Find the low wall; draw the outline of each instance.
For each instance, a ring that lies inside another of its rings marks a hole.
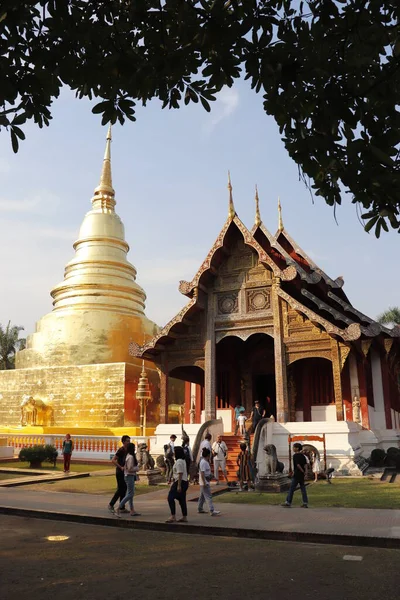
[[[120,436],[85,436],[73,436],[74,447],[73,456],[80,459],[102,460],[109,461],[121,445]],[[0,436],[0,440],[6,440],[7,446],[12,447],[14,455],[18,456],[20,450],[25,447],[31,447],[35,445],[44,445],[49,444],[55,446],[61,455],[62,445],[65,437],[61,435],[51,435],[9,434]],[[137,445],[140,443],[146,443],[151,450],[151,439],[148,437],[135,436],[130,439]]]

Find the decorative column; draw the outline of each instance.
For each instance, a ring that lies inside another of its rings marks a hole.
[[[192,385],[190,381],[185,381],[184,384],[184,422],[189,424],[190,420],[191,400],[191,385]]]
[[[214,317],[215,309],[215,304],[214,295],[211,290],[208,294],[207,318],[206,329],[205,356],[205,421],[217,418],[216,417],[216,354],[215,331]]]
[[[372,428],[383,429],[387,428],[387,415],[385,411],[385,397],[382,372],[381,355],[372,347],[370,351],[371,364],[372,382],[374,402],[374,407]]]
[[[384,407],[386,426],[387,429],[393,429],[392,418],[391,403],[390,382],[389,367],[388,369],[387,357],[381,355],[380,358],[381,362],[382,378],[383,391],[384,401]]]
[[[333,378],[334,392],[336,408],[336,413],[337,421],[344,421],[343,404],[341,382],[341,365],[339,347],[337,340],[331,339],[331,348],[332,366]]]
[[[197,423],[201,423],[201,416],[203,397],[204,391],[204,387],[199,384],[195,384],[195,418],[194,422]]]
[[[138,387],[136,393],[136,398],[139,403],[140,409],[140,435],[145,437],[146,433],[146,411],[148,402],[152,399],[149,383],[146,372],[144,366],[144,361],[142,361],[142,371],[139,380]]]
[[[168,372],[165,364],[163,364],[162,370],[159,370],[160,382],[160,407],[159,416],[160,424],[166,424],[168,421]]]
[[[370,429],[369,410],[368,402],[367,385],[366,375],[365,368],[365,358],[358,356],[357,359],[357,370],[359,389],[359,393],[361,416],[361,423],[364,428]]]
[[[280,282],[279,278],[274,278],[271,290],[271,303],[274,321],[274,351],[275,371],[276,393],[277,422],[284,423],[289,421],[289,411],[287,383],[286,356],[285,347],[283,337],[283,323],[281,305],[281,300],[278,295],[277,291],[280,286]]]

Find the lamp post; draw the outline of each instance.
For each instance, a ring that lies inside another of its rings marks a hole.
[[[142,361],[142,371],[139,379],[138,386],[136,393],[136,398],[139,403],[140,409],[140,428],[141,436],[145,436],[146,428],[146,410],[148,402],[152,399],[149,383],[146,372],[144,366],[144,361]]]

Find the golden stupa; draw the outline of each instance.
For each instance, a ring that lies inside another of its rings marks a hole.
[[[129,247],[126,241],[123,223],[115,211],[115,193],[112,185],[111,168],[111,129],[109,127],[100,181],[92,199],[92,208],[83,219],[78,239],[74,244],[75,256],[65,267],[64,280],[51,291],[53,310],[36,323],[36,331],[28,337],[26,349],[17,353],[15,371],[0,371],[0,427],[45,427],[48,432],[75,428],[114,428],[126,425],[137,426],[139,432],[139,407],[135,396],[141,371],[141,362],[129,355],[129,342],[142,343],[156,333],[158,327],[145,316],[145,292],[136,282],[136,269],[127,259]],[[148,410],[148,425],[155,425],[157,420],[158,393],[158,375],[154,365],[148,363],[146,367],[151,387],[152,402]]]

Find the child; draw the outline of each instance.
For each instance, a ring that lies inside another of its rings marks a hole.
[[[243,412],[241,412],[238,418],[239,433],[240,435],[244,435],[245,433],[245,423],[247,419],[247,418]]]
[[[314,474],[314,481],[317,482],[318,478],[318,474],[319,474],[321,470],[320,461],[318,455],[315,453],[313,453],[312,458],[313,458],[312,467],[312,471]]]
[[[73,442],[71,438],[71,436],[68,432],[65,437],[65,440],[63,441],[62,452],[64,459],[64,471],[65,473],[70,472],[70,464],[72,453],[74,446]]]

